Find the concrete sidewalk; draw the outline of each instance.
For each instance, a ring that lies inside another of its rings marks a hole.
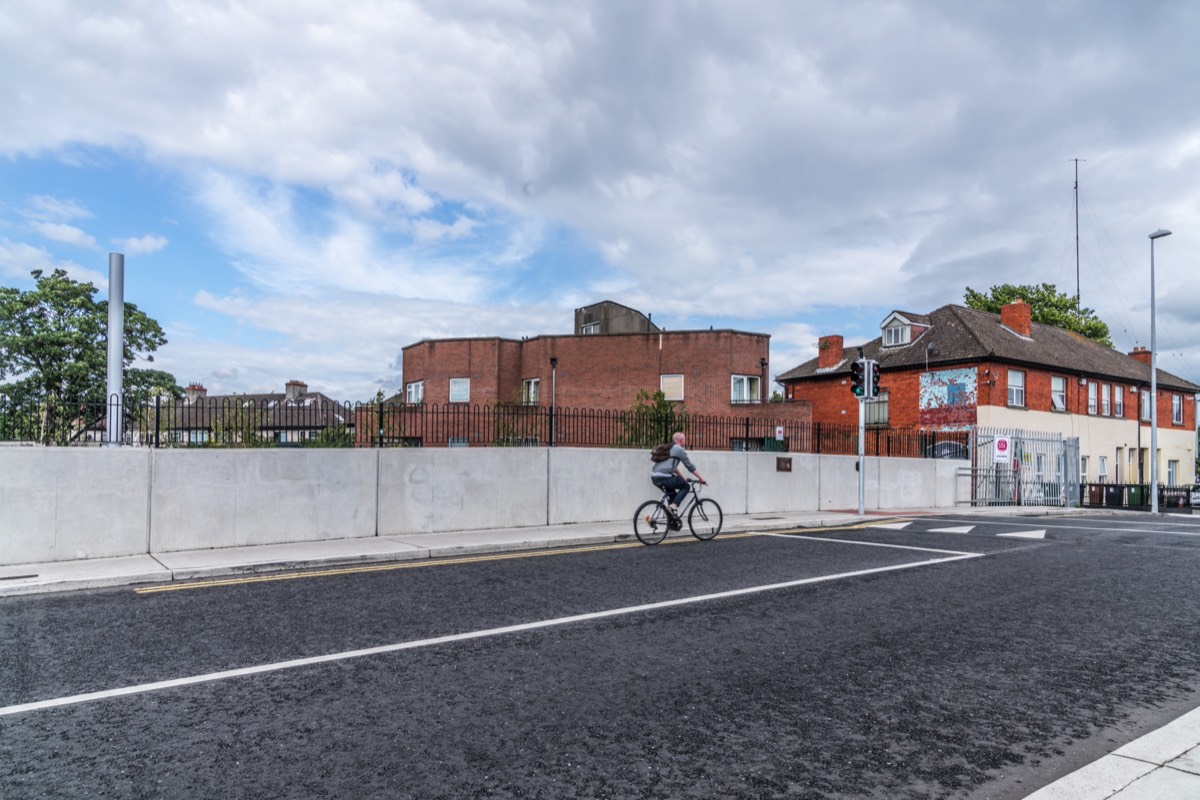
[[[261,573],[266,574],[307,569],[597,545],[618,542],[637,543],[629,521],[523,528],[478,530],[186,551],[115,558],[0,566],[0,597]],[[1031,794],[1025,800],[1200,800],[1200,713],[1200,708]],[[1079,513],[1079,509],[1001,508],[985,509],[899,509],[859,516],[852,511],[788,512],[725,516],[722,534],[877,523],[887,519],[957,513],[974,516],[1048,515],[1058,513]]]

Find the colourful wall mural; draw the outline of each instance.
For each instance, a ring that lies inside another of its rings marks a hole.
[[[919,420],[920,427],[947,430],[967,429],[977,423],[978,381],[975,368],[923,372],[920,377]]]

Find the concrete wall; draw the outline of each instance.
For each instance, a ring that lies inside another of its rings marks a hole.
[[[150,489],[150,552],[375,536],[377,451],[359,449],[206,449],[153,451],[153,479]]]
[[[141,554],[148,552],[149,475],[151,451],[120,448],[46,448],[0,447],[0,565]]]
[[[237,546],[505,527],[521,527],[631,519],[638,503],[659,496],[649,480],[650,464],[646,452],[592,448],[336,449],[157,450],[122,448],[21,448],[0,448],[0,565]],[[692,458],[711,485],[705,490],[730,514],[857,508],[856,457],[695,451]],[[866,509],[953,507],[955,470],[966,461],[867,458]],[[778,470],[780,457],[791,460],[791,471]]]

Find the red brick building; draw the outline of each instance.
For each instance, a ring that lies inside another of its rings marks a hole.
[[[542,335],[520,340],[496,337],[425,340],[403,347],[402,358],[405,390],[392,401],[441,407],[513,405],[624,412],[637,402],[639,392],[663,391],[666,400],[679,404],[689,415],[776,419],[782,417],[799,423],[809,421],[808,404],[768,403],[770,335],[731,330],[662,331],[643,317],[645,331],[605,332],[610,323],[624,330],[643,327],[633,311],[607,302],[576,311],[576,333],[569,335]]]
[[[880,363],[879,401],[865,404],[868,425],[931,430],[963,430],[980,427],[1041,431],[1079,438],[1083,481],[1140,482],[1149,475],[1150,353],[1142,347],[1127,355],[1067,330],[1032,322],[1029,305],[1019,301],[1004,307],[999,315],[950,304],[925,315],[894,311],[881,322],[882,336],[861,345],[864,356]],[[777,377],[785,389],[785,400],[811,403],[814,422],[857,423],[858,400],[850,391],[850,364],[859,358],[858,347],[847,348],[841,335],[821,336],[817,357]],[[1164,483],[1178,485],[1195,481],[1196,396],[1200,386],[1159,369],[1157,374],[1159,443],[1159,471]]]

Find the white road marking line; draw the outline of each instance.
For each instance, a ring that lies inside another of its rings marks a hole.
[[[940,528],[930,529],[925,532],[936,532],[962,534],[969,533],[976,527],[972,525],[970,526],[963,526]]]
[[[809,536],[797,534],[763,533],[758,535],[783,538],[825,542],[907,550],[965,556],[977,556],[985,554],[978,553],[893,544],[876,542]]]
[[[950,557],[808,578],[646,604],[444,636],[241,668],[14,705],[0,707],[0,717],[114,698],[316,665],[455,642],[479,639],[625,615],[760,593],[849,578],[951,562],[959,560],[981,557],[986,554],[968,553]]]
[[[897,530],[903,530],[912,524],[910,520],[906,522],[884,523],[872,526],[875,528]]]
[[[1046,532],[1045,528],[1040,530],[1033,530],[996,534],[997,536],[1002,537],[1022,538],[1031,539],[1044,539]]]

